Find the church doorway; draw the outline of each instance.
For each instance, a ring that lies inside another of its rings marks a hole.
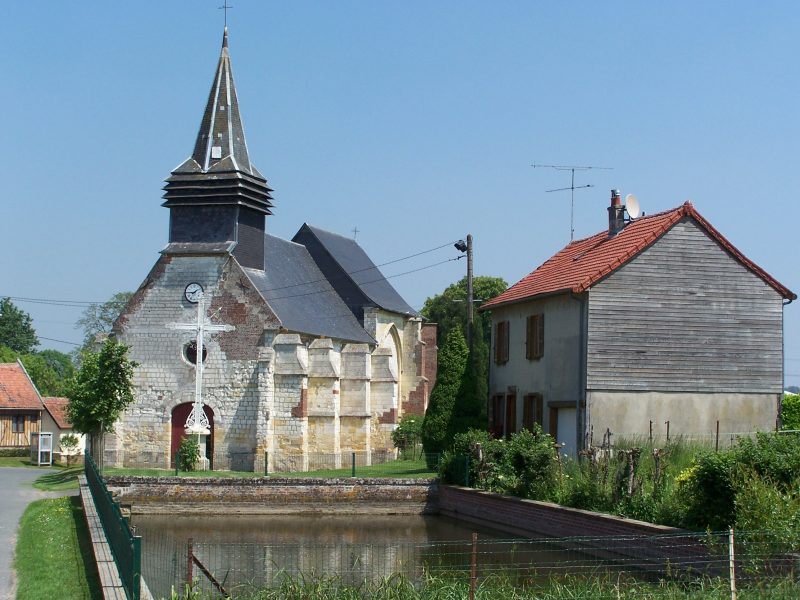
[[[186,421],[192,409],[193,403],[189,402],[178,405],[172,410],[171,427],[172,436],[171,439],[171,453],[170,464],[174,469],[177,455],[182,439],[186,437],[185,428]],[[209,461],[209,468],[213,470],[213,455],[214,423],[213,410],[206,405],[202,406],[209,423],[210,435],[200,437],[201,443],[200,449],[201,453],[201,457],[206,457]]]

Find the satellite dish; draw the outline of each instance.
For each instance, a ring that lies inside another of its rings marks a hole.
[[[640,207],[639,202],[636,196],[632,194],[627,194],[625,198],[625,203],[628,214],[631,219],[635,219],[639,217],[640,213]]]

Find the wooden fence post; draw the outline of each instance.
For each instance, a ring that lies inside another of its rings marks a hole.
[[[477,579],[477,542],[478,536],[476,532],[472,532],[472,537],[471,566],[470,585],[469,600],[474,600],[475,596]]]
[[[193,573],[193,540],[191,537],[188,539],[187,550],[187,563],[186,586],[186,593],[187,597],[188,597],[192,587]]]
[[[737,595],[735,577],[735,560],[734,537],[734,532],[733,528],[729,528],[729,566],[730,586],[731,600],[737,600]]]

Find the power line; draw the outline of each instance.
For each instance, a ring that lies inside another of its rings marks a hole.
[[[37,338],[39,339],[71,345],[78,347],[82,346],[82,344],[67,341],[45,337],[37,334]]]
[[[105,302],[80,301],[0,295],[14,301],[53,306],[61,306],[71,308],[86,308],[90,306],[104,304]],[[454,243],[452,241],[435,247],[375,265],[351,271],[344,271],[348,276],[411,259],[448,247]],[[324,277],[319,279],[259,290],[264,293],[327,281],[332,281]],[[401,276],[443,264],[456,259],[450,259],[414,270],[389,276],[366,282],[362,282],[361,285]],[[308,295],[308,293],[303,293],[298,296]],[[311,293],[321,292],[321,290]]]

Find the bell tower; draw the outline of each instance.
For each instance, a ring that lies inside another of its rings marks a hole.
[[[166,181],[163,206],[170,209],[169,243],[197,244],[233,243],[233,254],[242,266],[264,270],[264,237],[266,216],[272,214],[272,191],[266,180],[250,161],[239,109],[228,48],[228,31],[225,27],[220,57],[192,155],[172,172]]]

